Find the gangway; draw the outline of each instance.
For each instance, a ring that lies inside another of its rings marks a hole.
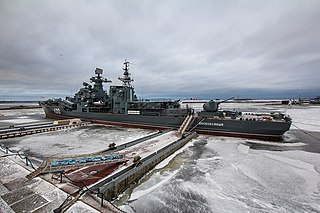
[[[181,132],[188,120],[190,116],[190,114],[188,114],[183,122],[180,127],[178,131],[180,134]]]
[[[119,163],[126,162],[125,155],[124,153],[119,153],[103,154],[99,153],[101,154],[90,154],[78,155],[58,157],[54,157],[45,159],[37,169],[26,176],[29,180],[41,174],[45,173],[49,173],[61,171],[66,170],[82,168],[83,167],[97,165],[111,163]]]
[[[189,114],[185,119],[179,129],[178,132],[180,135],[183,135],[184,133],[187,129],[191,122],[194,118],[194,115],[193,114]]]

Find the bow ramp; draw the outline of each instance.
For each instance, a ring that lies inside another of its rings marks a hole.
[[[76,169],[88,166],[98,165],[102,164],[113,163],[119,163],[127,161],[125,157],[124,153],[120,153],[104,154],[98,153],[100,154],[90,154],[78,155],[58,157],[47,158],[47,159],[43,161],[41,165],[34,171],[28,175],[27,176],[28,179],[31,179],[41,174],[46,173],[58,172],[59,171]]]

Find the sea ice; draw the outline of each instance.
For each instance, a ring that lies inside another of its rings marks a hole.
[[[30,116],[39,115],[44,116],[44,112],[43,109],[39,108],[34,108],[36,109],[26,109],[10,110],[1,110],[1,111],[0,115],[1,114],[4,116],[11,116],[15,117],[24,116]]]
[[[162,177],[160,181],[153,185],[143,190],[144,189],[139,189],[139,187],[134,190],[130,197],[129,202],[135,200],[144,196],[145,195],[150,193],[163,185],[164,185],[164,183],[170,180],[179,170],[176,170],[168,174],[167,172],[166,175],[162,174]],[[153,174],[156,175],[158,174]],[[163,178],[164,177],[166,178]]]
[[[238,149],[240,152],[244,154],[248,154],[250,147],[242,144],[239,144]]]
[[[160,209],[164,211],[180,212],[191,211],[216,212],[301,212],[320,211],[319,203],[320,199],[319,189],[320,183],[320,175],[316,168],[320,163],[320,154],[310,153],[298,150],[282,152],[278,152],[263,150],[248,150],[247,146],[243,145],[246,139],[201,136],[195,140],[208,140],[202,147],[192,146],[185,150],[184,154],[188,153],[189,162],[185,162],[175,176],[158,188],[144,194],[143,199],[138,199],[129,204],[137,211],[156,211]],[[152,187],[152,176],[150,180],[145,182],[141,185]],[[219,156],[218,158],[213,157],[212,154]],[[193,152],[187,152],[190,148]],[[213,164],[215,161],[218,165]]]
[[[297,127],[304,130],[311,131],[320,132],[320,121],[319,117],[320,113],[320,106],[305,107],[301,106],[295,106],[293,107],[288,109],[287,112],[291,117],[294,125],[292,125],[291,129],[297,129]]]

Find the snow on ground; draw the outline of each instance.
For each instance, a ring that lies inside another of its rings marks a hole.
[[[100,125],[93,125],[77,128],[64,130],[22,137],[22,138],[9,139],[1,142],[7,146],[12,147],[16,150],[21,150],[25,152],[31,152],[37,156],[55,156],[62,155],[85,154],[101,151],[107,149],[110,143],[115,143],[119,145],[152,133],[154,131],[147,130],[115,127]]]
[[[208,136],[201,135],[178,153],[174,154],[175,158],[171,158],[144,177],[121,207],[130,212],[263,212],[320,212],[320,153],[303,151],[303,147],[308,146],[312,148],[313,144],[305,137],[298,137],[297,130],[294,126],[286,134],[284,143],[235,138]],[[151,133],[151,131],[136,129],[130,129],[100,126],[91,126],[36,135],[15,139],[6,140],[6,143],[25,151],[30,151],[42,156],[87,153],[95,152],[107,148],[108,144],[114,142],[118,145]],[[267,112],[274,110],[287,113],[291,116],[295,125],[306,131],[320,132],[320,106],[293,106],[289,108],[284,105],[268,105],[261,103],[238,103],[234,104],[226,103],[220,105],[225,108],[252,111],[261,110]],[[278,151],[271,151],[276,146]],[[260,145],[254,148],[253,144]],[[29,116],[21,114],[16,116]]]
[[[2,166],[0,172],[0,196],[21,190],[21,193],[23,193],[23,188],[27,188],[31,191],[31,195],[24,196],[14,204],[11,204],[11,207],[15,205],[17,209],[28,209],[29,203],[24,202],[24,200],[36,195],[43,199],[45,202],[45,206],[38,206],[42,210],[36,209],[30,209],[36,212],[51,212],[64,202],[67,197],[67,194],[61,190],[50,183],[40,178],[36,178],[29,182],[25,181],[25,176],[30,172],[14,162],[15,157],[10,157],[8,158],[0,158],[0,165]],[[65,212],[99,212],[80,201],[78,201],[69,209]],[[4,200],[0,197],[0,212],[14,212]],[[7,189],[3,184],[16,184],[17,188],[12,187]],[[33,200],[33,202],[39,202],[39,200]],[[16,198],[13,194],[13,199],[17,199]],[[17,207],[17,203],[19,203],[18,207]],[[25,210],[21,212],[26,212]],[[10,189],[11,191],[7,190]]]
[[[170,144],[179,139],[176,132],[175,131],[171,131],[159,136],[155,138],[150,139],[146,141],[127,148],[124,152],[127,152],[126,157],[132,157],[139,156],[142,158],[146,157],[166,146]]]

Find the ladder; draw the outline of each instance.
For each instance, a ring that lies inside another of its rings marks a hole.
[[[179,129],[178,132],[180,135],[184,135],[183,134],[186,130],[190,123],[194,117],[193,118],[193,114],[189,114],[185,119]]]

